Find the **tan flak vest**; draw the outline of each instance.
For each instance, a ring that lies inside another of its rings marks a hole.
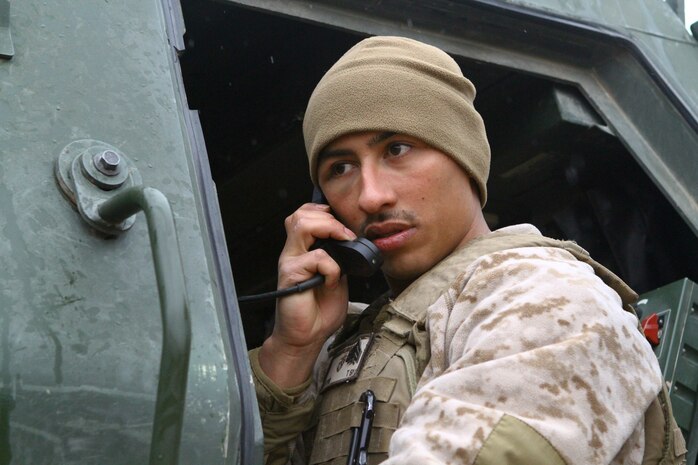
[[[405,290],[392,302],[385,295],[367,308],[359,317],[347,322],[329,350],[330,362],[316,419],[317,425],[305,439],[313,445],[308,463],[312,465],[326,464],[335,465],[346,464],[352,429],[360,424],[363,406],[359,401],[360,395],[369,389],[376,395],[376,409],[369,449],[369,464],[377,464],[387,458],[390,440],[415,392],[417,383],[427,364],[430,356],[428,334],[425,327],[426,311],[464,270],[473,262],[484,255],[504,250],[523,247],[554,247],[566,250],[579,260],[591,266],[599,277],[619,294],[627,311],[633,311],[630,305],[638,296],[617,276],[590,258],[586,251],[573,242],[556,240],[533,234],[495,233],[474,240],[445,259]],[[656,464],[666,465],[683,463],[686,450],[683,437],[673,417],[667,391],[665,387],[650,406],[645,415],[645,450],[643,465]]]

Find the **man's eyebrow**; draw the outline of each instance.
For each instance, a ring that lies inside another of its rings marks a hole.
[[[347,156],[354,155],[354,151],[350,149],[339,148],[337,149],[325,149],[327,148],[321,150],[318,156],[318,164],[323,160],[327,158],[332,158],[343,157]],[[386,131],[377,134],[373,137],[367,142],[367,146],[372,147],[390,138],[397,134],[396,132]]]
[[[369,140],[368,145],[370,147],[374,146],[385,140],[390,138],[397,134],[396,132],[386,131],[378,134]]]
[[[324,149],[319,152],[318,158],[318,165],[324,160],[330,158],[346,157],[354,154],[354,151],[347,149],[336,149],[332,150],[328,149]]]

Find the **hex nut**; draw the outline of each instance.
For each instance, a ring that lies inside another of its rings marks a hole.
[[[121,157],[114,150],[106,150],[94,156],[93,162],[98,171],[108,176],[114,176],[118,174],[120,170]]]

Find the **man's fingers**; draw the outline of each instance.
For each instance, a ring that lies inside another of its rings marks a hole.
[[[317,274],[322,274],[325,278],[324,286],[333,289],[338,285],[341,274],[341,270],[338,264],[322,249],[317,249],[299,256],[291,257],[281,260],[279,264],[279,276],[278,287],[281,289],[289,287],[311,278]]]
[[[335,289],[339,284],[341,277],[341,267],[328,255],[326,251],[320,249],[312,252],[325,255],[318,263],[318,272],[324,276],[325,276],[324,286],[329,289]]]
[[[284,253],[295,255],[301,254],[307,251],[317,239],[321,239],[330,238],[338,240],[352,240],[356,238],[355,234],[332,216],[329,212],[329,209],[314,208],[312,205],[323,207],[319,204],[306,204],[287,218],[284,222],[287,234],[287,240],[284,249]]]
[[[330,209],[329,205],[321,203],[314,203],[310,202],[312,203],[307,203],[302,205],[299,209],[316,210],[325,211],[329,211]]]

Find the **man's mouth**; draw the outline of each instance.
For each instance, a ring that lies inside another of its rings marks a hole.
[[[373,240],[388,237],[409,228],[409,225],[394,223],[386,223],[378,225],[372,225],[366,228],[366,236],[369,240]]]
[[[387,222],[368,226],[365,231],[366,238],[372,241],[381,251],[386,252],[402,247],[417,230],[412,225],[399,222]]]

